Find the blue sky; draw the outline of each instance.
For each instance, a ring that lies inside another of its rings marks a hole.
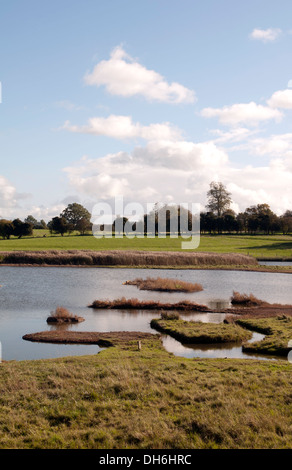
[[[240,211],[251,205],[266,202],[279,214],[292,207],[292,133],[291,129],[292,89],[287,86],[292,77],[291,62],[292,38],[292,5],[290,1],[248,0],[244,2],[209,0],[202,2],[192,0],[80,1],[65,0],[46,2],[27,0],[9,0],[1,4],[0,57],[0,80],[2,84],[2,102],[0,106],[0,216],[5,218],[24,217],[29,214],[48,220],[61,212],[68,202],[78,201],[91,209],[95,203],[123,195],[128,202],[199,202],[204,206],[210,181],[222,181],[232,193],[234,210]]]

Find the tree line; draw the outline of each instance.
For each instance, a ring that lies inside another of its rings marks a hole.
[[[259,233],[270,234],[279,233],[288,234],[292,232],[292,210],[287,210],[280,216],[276,215],[266,203],[254,205],[237,214],[230,208],[232,201],[231,194],[221,182],[212,182],[207,193],[207,201],[206,210],[199,214],[201,234],[245,233],[250,235]],[[19,238],[23,236],[33,236],[33,229],[49,229],[50,233],[63,235],[78,232],[83,235],[92,230],[91,213],[79,203],[72,203],[67,206],[59,216],[53,217],[47,224],[44,220],[38,221],[31,215],[27,216],[22,222],[19,218],[12,220],[0,219],[0,236],[4,239],[8,239],[12,236]],[[127,233],[129,226],[132,232],[143,233],[149,233],[150,226],[152,233],[157,235],[161,230],[160,221],[164,221],[163,231],[167,234],[176,230],[178,234],[192,230],[196,216],[183,207],[156,203],[153,210],[149,213],[144,215],[140,221],[130,222],[128,218],[118,216],[112,224],[100,226],[101,231],[110,231],[114,233]]]

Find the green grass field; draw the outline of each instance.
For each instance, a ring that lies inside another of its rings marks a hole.
[[[129,239],[125,237],[123,239],[117,238],[105,238],[97,239],[91,235],[81,236],[76,234],[60,236],[51,236],[48,231],[41,231],[35,230],[34,237],[20,239],[12,238],[9,240],[0,240],[0,251],[29,250],[112,250],[118,249],[123,250],[131,249],[153,251],[180,251],[183,239],[179,238],[139,238]],[[196,251],[224,253],[231,252],[235,252],[243,254],[248,254],[260,258],[267,257],[292,258],[292,236],[274,235],[257,235],[253,236],[249,235],[221,235],[215,236],[203,235],[200,240],[200,244]],[[46,237],[42,236],[46,233]]]

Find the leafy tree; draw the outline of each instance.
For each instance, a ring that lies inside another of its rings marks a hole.
[[[13,226],[13,235],[19,238],[19,239],[23,236],[29,236],[33,234],[33,225],[27,222],[23,222],[19,219],[16,219],[12,221]]]
[[[63,217],[55,217],[49,222],[48,226],[52,234],[53,233],[59,233],[62,237],[68,230],[68,224],[67,220]]]
[[[42,229],[47,229],[48,228],[46,223],[42,218],[39,223]]]
[[[291,232],[292,232],[292,211],[288,210],[279,218],[279,220],[280,226],[283,234],[285,235]]]
[[[76,223],[75,229],[82,235],[86,234],[84,233],[91,230],[92,228],[92,223],[87,219],[83,217]]]
[[[211,182],[209,191],[207,193],[208,203],[206,207],[218,217],[221,217],[229,208],[232,201],[231,197],[231,193],[227,191],[226,187],[220,182]]]
[[[120,234],[121,232],[124,233],[126,222],[127,224],[128,218],[124,217],[122,217],[118,216],[114,221],[112,225],[112,228],[113,232],[117,232],[116,231]]]
[[[25,223],[28,223],[32,225],[34,227],[32,228],[37,228],[38,224],[39,224],[36,218],[31,215],[28,215],[24,220]]]
[[[77,226],[78,222],[82,219],[84,219],[90,223],[91,215],[89,211],[80,204],[76,203],[73,203],[68,205],[66,209],[60,214],[60,217],[65,219],[66,220],[68,224],[72,224],[73,230],[77,230]]]
[[[13,229],[14,229],[12,221],[7,220],[5,219],[1,219],[0,222],[0,236],[4,239],[9,239],[10,237],[13,233]]]
[[[34,217],[32,215],[28,215],[24,220],[25,223],[28,223],[32,225],[33,227],[33,229],[46,229],[48,228],[46,223],[43,219],[39,221]]]

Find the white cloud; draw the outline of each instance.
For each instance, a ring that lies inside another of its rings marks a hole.
[[[250,38],[254,40],[259,40],[265,43],[275,41],[281,35],[282,31],[281,29],[277,28],[261,29],[255,28],[250,35]]]
[[[18,205],[18,199],[22,196],[17,193],[16,189],[4,176],[0,175],[0,218],[5,218],[11,216],[12,212]]]
[[[161,123],[151,124],[147,126],[144,126],[139,123],[133,123],[131,116],[111,115],[107,118],[95,117],[88,120],[88,124],[84,126],[71,125],[69,121],[66,121],[63,128],[72,132],[83,133],[97,135],[101,135],[118,139],[122,139],[141,138],[147,140],[170,140],[179,139],[181,136],[181,132],[176,128],[168,123]]]
[[[110,94],[128,97],[140,95],[149,100],[170,103],[191,103],[195,101],[195,95],[193,91],[176,82],[168,83],[160,74],[153,70],[150,70],[140,64],[131,57],[119,46],[112,51],[109,60],[103,60],[96,65],[91,73],[87,73],[84,78],[87,85],[104,86]]]
[[[191,175],[195,176],[201,181],[207,181],[215,175],[220,167],[226,165],[228,158],[224,151],[220,150],[211,142],[204,143],[180,142],[156,142],[148,143],[146,147],[136,147],[131,153],[123,152],[107,155],[103,158],[93,159],[83,158],[75,165],[64,169],[71,185],[76,191],[97,200],[111,198],[120,194],[136,202],[142,202],[169,201],[171,197],[175,201],[182,202],[188,200],[187,183]]]
[[[258,132],[258,130],[251,130],[247,128],[241,127],[237,127],[239,128],[231,128],[233,129],[227,131],[223,131],[220,129],[215,129],[211,131],[210,131],[213,135],[217,136],[214,141],[216,143],[221,143],[219,144],[228,143],[233,143],[242,141],[247,139],[251,136]]]
[[[292,156],[292,133],[285,133],[287,134],[272,135],[268,137],[263,138],[253,139],[249,142],[250,151],[258,155],[264,156],[281,157],[287,157]]]
[[[232,167],[227,154],[224,150],[216,146],[214,142],[206,142],[196,143],[183,141],[175,142],[157,142],[150,142],[144,147],[136,147],[131,153],[121,152],[94,159],[84,157],[73,166],[64,169],[70,185],[79,194],[95,203],[101,200],[110,200],[116,196],[122,195],[126,201],[147,203],[172,201],[176,203],[191,202],[200,203],[203,210],[206,203],[206,195],[211,181],[215,180],[223,182],[232,193],[233,207],[238,211],[244,210],[248,206],[260,203],[268,203],[279,215],[292,206],[292,174],[288,158],[274,157],[269,164],[258,166],[247,165],[241,168]],[[264,151],[260,149],[261,140],[258,140],[257,152]],[[283,140],[289,140],[287,135]]]
[[[257,125],[261,122],[271,120],[279,120],[282,118],[282,114],[279,110],[275,109],[271,109],[270,107],[259,105],[254,102],[248,103],[241,103],[223,107],[224,108],[205,108],[201,111],[201,115],[206,118],[210,118],[217,117],[221,123],[225,125],[236,126],[242,124],[253,126]]]
[[[267,103],[271,108],[275,108],[292,109],[292,89],[286,89],[284,90],[280,90],[275,92],[267,102]]]

